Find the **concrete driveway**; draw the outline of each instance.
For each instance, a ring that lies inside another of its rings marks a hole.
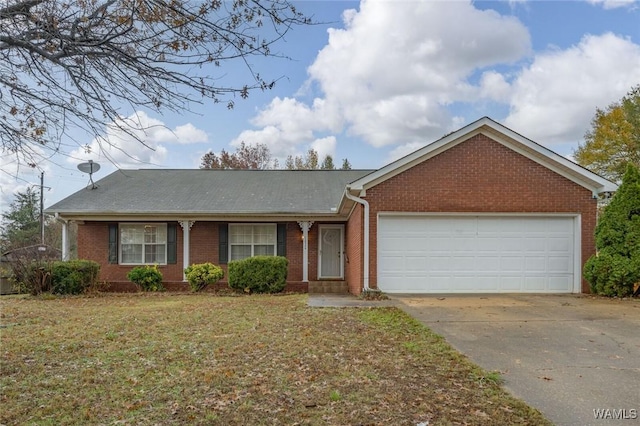
[[[558,425],[640,425],[640,300],[610,300],[581,295],[496,295],[450,296],[392,295],[398,306],[442,336],[456,348],[485,369],[501,372],[508,390],[542,412],[550,420]],[[594,410],[601,410],[598,419]]]

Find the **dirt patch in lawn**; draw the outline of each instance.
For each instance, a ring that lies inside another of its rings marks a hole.
[[[499,377],[475,367],[440,338],[396,308],[308,308],[305,295],[228,297],[160,294],[150,296],[130,295],[46,300],[20,297],[0,298],[1,363],[0,368],[0,424],[334,424],[338,425],[495,424],[548,424],[540,413],[508,395],[499,385]]]

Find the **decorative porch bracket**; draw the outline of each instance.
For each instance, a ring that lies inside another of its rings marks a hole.
[[[178,222],[183,230],[183,281],[187,282],[186,275],[184,269],[190,265],[190,254],[189,250],[190,246],[190,230],[193,225],[196,222],[192,220],[182,220]]]
[[[303,233],[303,282],[309,282],[308,275],[308,232],[312,225],[313,225],[313,221],[297,221]]]

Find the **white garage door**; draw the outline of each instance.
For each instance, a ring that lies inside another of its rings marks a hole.
[[[414,216],[380,215],[378,222],[378,286],[382,291],[390,293],[487,293],[502,292],[571,293],[574,287],[574,217],[470,216]]]

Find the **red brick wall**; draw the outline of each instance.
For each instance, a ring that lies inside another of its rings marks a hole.
[[[596,220],[596,202],[590,191],[513,151],[483,135],[478,135],[368,190],[364,198],[370,203],[370,286],[375,288],[377,283],[376,269],[377,261],[376,241],[377,231],[377,213],[382,212],[400,211],[413,212],[537,212],[552,213],[559,212],[580,214],[582,225],[582,262],[586,261],[595,251],[594,232]],[[589,286],[583,279],[582,292],[589,292]]]
[[[345,279],[349,286],[349,290],[352,294],[359,295],[363,287],[363,266],[364,262],[363,257],[363,205],[357,204],[348,221],[345,232],[345,250],[346,254],[345,271]]]
[[[108,264],[108,222],[86,222],[78,226],[78,258],[93,260],[101,263],[100,281],[110,282],[113,290],[124,291],[135,291],[135,286],[128,281],[126,275],[134,266],[113,264]],[[219,265],[219,222],[196,221],[190,229],[190,263],[198,263],[211,262]],[[288,222],[287,227],[287,245],[286,256],[289,260],[288,280],[287,291],[307,291],[308,285],[302,282],[302,234],[298,222]],[[164,278],[165,286],[169,289],[188,289],[187,285],[182,285],[183,273],[183,229],[178,225],[177,230],[177,264],[159,266]],[[317,275],[317,227],[315,223],[309,234],[309,279],[314,280]],[[227,286],[226,278],[219,285]],[[226,275],[227,265],[221,264],[224,270]]]

